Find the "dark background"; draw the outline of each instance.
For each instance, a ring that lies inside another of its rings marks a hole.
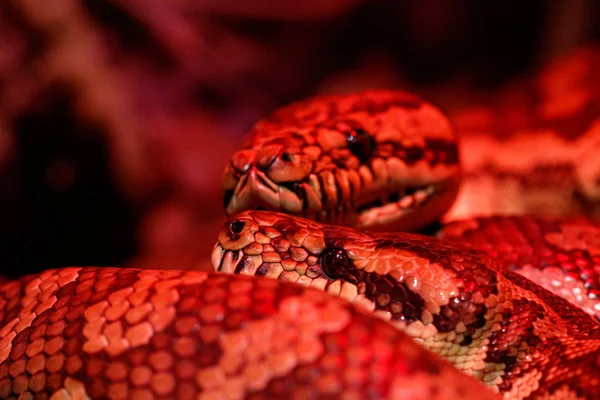
[[[142,262],[160,268],[191,268],[206,262],[207,253],[223,218],[220,202],[219,181],[224,164],[252,123],[276,107],[305,96],[374,87],[401,87],[423,94],[449,111],[469,106],[520,77],[531,75],[547,62],[600,38],[600,11],[596,0],[532,1],[427,0],[417,1],[218,1],[93,1],[72,2],[24,0],[0,3],[0,264],[3,274],[11,276],[67,265],[114,264]]]

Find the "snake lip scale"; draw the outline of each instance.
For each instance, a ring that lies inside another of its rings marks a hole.
[[[448,197],[453,197],[457,188],[448,182],[395,182],[375,191],[363,191],[357,196],[345,200],[343,190],[337,180],[327,183],[330,178],[311,173],[306,180],[295,182],[286,182],[274,183],[265,173],[252,169],[247,173],[239,176],[235,190],[225,190],[224,201],[228,215],[235,215],[238,211],[246,209],[250,203],[258,210],[279,209],[291,214],[324,222],[344,224],[354,224],[359,227],[375,229],[378,223],[387,225],[393,221],[410,221],[412,216],[417,214],[428,215],[431,211],[428,206],[437,203],[445,203]],[[322,189],[327,184],[338,200],[330,209],[323,209],[323,204],[326,200],[327,192]]]
[[[245,196],[256,198],[255,203],[264,205],[255,207],[258,210],[266,210],[274,206],[291,214],[324,222],[340,222],[358,220],[358,226],[365,225],[379,218],[402,218],[424,206],[432,199],[447,191],[446,182],[431,183],[419,185],[415,183],[399,184],[371,193],[364,193],[356,200],[351,198],[348,203],[343,203],[343,197],[338,195],[340,199],[337,207],[319,211],[323,201],[317,202],[316,207],[310,205],[309,199],[317,197],[324,180],[316,174],[311,174],[307,180],[295,182],[282,182],[278,184],[269,179],[267,175],[260,171],[252,170],[244,175],[236,176],[238,180],[235,190],[227,190],[224,196],[224,202],[228,215],[234,215],[247,206],[241,199]],[[334,182],[335,190],[339,193],[343,190]],[[249,194],[245,191],[258,192]]]

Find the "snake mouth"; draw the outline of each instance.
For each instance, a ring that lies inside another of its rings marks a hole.
[[[302,276],[296,272],[294,268],[290,269],[283,269],[280,263],[273,263],[265,262],[259,254],[253,256],[245,254],[243,250],[229,250],[224,248],[220,243],[216,243],[212,250],[211,260],[214,271],[229,274],[237,274],[253,276],[264,276],[276,279],[290,280],[294,274],[296,279]],[[325,282],[322,288],[326,288],[331,284],[331,280],[326,278],[318,265],[309,266],[303,273],[312,280],[320,277]],[[272,264],[278,264],[277,266]]]
[[[231,274],[256,275],[257,270],[260,265],[255,265],[252,258],[244,257],[244,252],[241,250],[236,251],[226,250],[218,242],[213,249],[211,257],[213,268],[216,272],[221,272]]]
[[[410,230],[417,229],[429,223],[429,219],[440,217],[442,209],[449,207],[459,187],[449,179],[432,182],[414,180],[405,182],[395,182],[368,188],[362,188],[363,183],[349,182],[347,176],[333,173],[311,174],[303,181],[275,182],[259,170],[242,176],[234,187],[226,189],[223,198],[227,216],[250,209],[278,211],[330,224],[354,226],[360,229],[381,230]]]
[[[410,214],[415,212],[419,209],[426,207],[430,201],[442,192],[443,185],[438,184],[427,184],[423,185],[406,186],[393,190],[386,195],[379,196],[373,200],[360,203],[356,208],[356,212],[358,220],[357,228],[368,228],[380,225],[393,225],[394,222],[406,217]]]
[[[265,262],[260,255],[252,256],[245,254],[243,250],[235,250],[225,249],[220,243],[216,243],[213,249],[211,260],[214,271],[229,274],[234,274],[263,276],[286,281],[291,281],[308,286],[311,286],[351,302],[357,300],[360,295],[356,285],[343,279],[335,279],[326,275],[323,271],[317,257],[312,260],[311,265],[307,265],[303,268],[298,268],[298,263],[293,263],[292,268],[282,268],[280,263],[275,263]]]
[[[267,262],[263,262],[262,256],[248,256],[241,250],[227,250],[218,242],[213,248],[212,257],[212,263],[214,271],[227,274],[234,274],[262,276],[274,279],[293,282],[305,286],[309,286],[345,300],[358,306],[369,312],[373,312],[385,320],[390,320],[391,316],[375,310],[375,303],[364,295],[364,286],[354,282],[350,282],[344,279],[333,279],[325,274],[318,263],[300,272],[296,269],[290,269],[286,270]]]

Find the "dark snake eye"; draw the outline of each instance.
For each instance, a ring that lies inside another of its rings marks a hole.
[[[239,220],[234,220],[230,225],[230,231],[232,234],[233,235],[241,233],[244,228],[245,224],[243,221]]]
[[[349,150],[358,158],[361,163],[363,163],[370,159],[372,155],[375,148],[375,142],[374,138],[365,131],[361,129],[357,129],[352,131],[347,134],[347,141]]]
[[[321,256],[321,268],[324,274],[330,279],[338,279],[342,278],[350,273],[353,266],[345,251],[341,249],[326,249]]]

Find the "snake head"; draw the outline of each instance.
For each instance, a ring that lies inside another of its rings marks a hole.
[[[355,94],[318,97],[295,103],[278,110],[267,118],[256,123],[244,143],[243,148],[232,156],[224,175],[224,207],[228,216],[252,209],[278,211],[319,221],[371,230],[415,230],[435,220],[451,205],[456,195],[460,176],[458,152],[453,129],[448,119],[434,106],[409,93],[390,91],[370,91]]]
[[[397,324],[412,336],[426,339],[434,336],[458,344],[465,343],[470,344],[477,332],[485,323],[488,310],[484,304],[487,299],[496,294],[496,274],[481,261],[481,254],[465,251],[453,255],[451,248],[438,239],[414,234],[370,234],[345,227],[329,225],[280,213],[261,211],[246,211],[231,218],[222,228],[213,251],[212,262],[215,271],[226,273],[265,276],[316,288],[342,298]]]

